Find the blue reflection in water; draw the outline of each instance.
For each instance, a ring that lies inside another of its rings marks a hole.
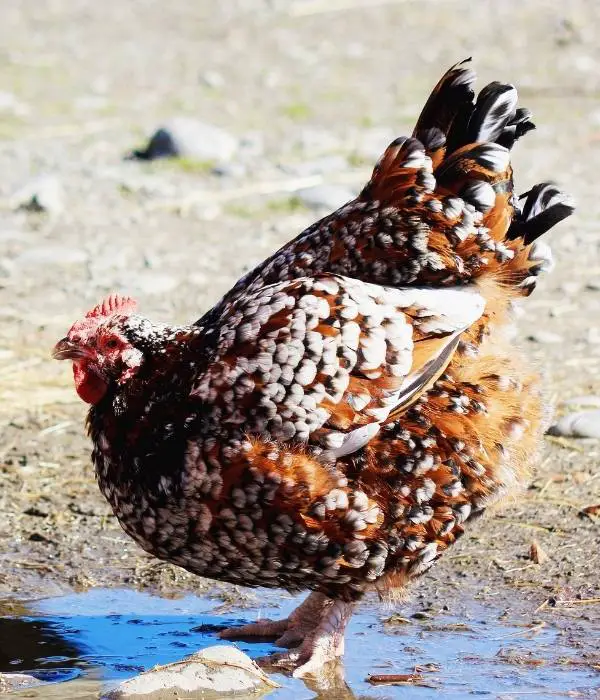
[[[498,621],[498,612],[476,604],[458,614],[441,614],[432,619],[385,627],[380,620],[390,613],[375,605],[361,606],[349,625],[345,663],[346,679],[356,697],[417,699],[466,698],[477,694],[495,698],[510,692],[512,698],[533,694],[539,697],[564,695],[578,688],[584,693],[578,697],[595,697],[599,683],[598,674],[589,668],[556,664],[559,656],[575,658],[582,653],[568,646],[556,630],[546,627],[531,638],[524,628]],[[262,591],[257,595],[263,605],[226,615],[215,615],[218,601],[190,596],[178,599],[165,599],[131,591],[94,589],[89,592],[39,601],[28,618],[0,618],[0,671],[30,671],[48,680],[67,679],[80,674],[109,681],[128,677],[153,666],[178,660],[199,649],[221,643],[214,627],[256,620],[259,616],[279,618],[289,613],[298,601],[274,592]],[[364,681],[369,673],[409,673],[426,664],[436,664],[422,675],[431,687],[372,687]],[[276,677],[285,686],[268,697],[274,700],[302,700],[316,696],[299,681]],[[272,644],[239,642],[237,646],[255,658],[277,650]],[[352,698],[352,692],[328,692],[321,696],[335,700]],[[520,655],[526,662],[522,664],[506,663],[506,655]],[[411,614],[409,605],[403,613]]]

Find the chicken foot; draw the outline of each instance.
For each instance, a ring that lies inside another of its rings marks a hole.
[[[284,620],[276,621],[265,619],[249,624],[224,630],[220,634],[220,638],[231,639],[247,637],[274,637],[276,646],[287,647],[289,651],[271,655],[262,659],[262,664],[293,670],[293,677],[299,677],[318,672],[322,666],[342,656],[344,651],[344,632],[353,610],[354,604],[329,598],[322,593],[314,592]]]

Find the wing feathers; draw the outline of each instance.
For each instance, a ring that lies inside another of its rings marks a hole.
[[[215,358],[192,391],[193,396],[218,406],[222,425],[240,425],[238,405],[244,404],[244,430],[251,434],[260,434],[275,440],[307,442],[324,449],[338,459],[363,448],[391,415],[405,410],[435,381],[451,360],[461,334],[482,315],[485,301],[474,289],[387,288],[331,274],[315,278],[304,278],[265,287],[236,303],[223,321]]]

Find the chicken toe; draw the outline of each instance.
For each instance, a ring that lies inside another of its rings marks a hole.
[[[344,649],[344,632],[353,610],[353,604],[329,598],[321,593],[314,592],[287,618],[280,621],[262,620],[249,624],[224,630],[220,634],[220,638],[233,639],[245,637],[276,637],[275,644],[281,647],[287,647],[289,651],[272,655],[261,660],[264,665],[293,671],[294,678],[318,672],[321,667],[343,655]]]

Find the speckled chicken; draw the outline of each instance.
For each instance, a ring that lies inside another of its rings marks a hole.
[[[513,306],[532,291],[538,274],[551,265],[550,249],[537,238],[573,211],[569,199],[550,183],[533,187],[520,206],[513,193],[510,148],[532,125],[529,111],[517,107],[516,88],[494,81],[473,98],[474,74],[467,60],[446,73],[427,102],[411,138],[399,138],[388,147],[358,198],[312,226],[243,278],[203,319],[184,327],[151,322],[137,313],[134,300],[113,295],[85,315],[54,348],[55,358],[72,360],[77,393],[91,405],[88,421],[98,482],[123,527],[146,551],[202,576],[244,585],[312,591],[304,603],[285,621],[262,621],[224,632],[223,636],[272,635],[289,650],[275,660],[295,669],[296,676],[313,672],[343,653],[344,629],[358,600],[370,589],[390,596],[426,571],[461,534],[466,523],[523,481],[537,453],[545,421],[538,377],[525,364],[511,341]]]

